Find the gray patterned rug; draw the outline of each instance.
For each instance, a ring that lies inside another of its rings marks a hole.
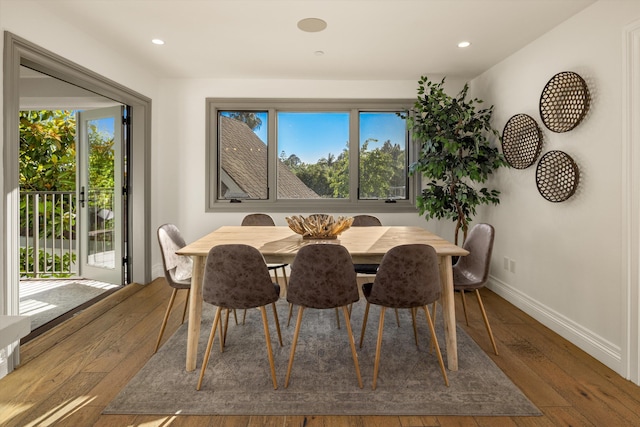
[[[459,371],[448,371],[450,387],[445,387],[435,354],[429,351],[430,336],[424,315],[418,318],[420,347],[415,345],[409,310],[400,310],[400,328],[392,311],[387,310],[379,376],[376,391],[371,389],[379,312],[379,308],[372,305],[363,346],[358,352],[364,388],[359,390],[341,311],[341,329],[337,329],[335,311],[306,309],[304,315],[289,387],[283,388],[295,322],[295,312],[290,327],[286,327],[287,301],[279,300],[278,307],[284,346],[279,347],[271,310],[268,310],[277,376],[278,390],[273,390],[260,311],[249,310],[245,325],[236,325],[231,318],[225,351],[221,354],[217,335],[201,391],[195,390],[214,313],[214,307],[204,304],[197,371],[185,372],[186,323],[175,333],[104,410],[104,414],[159,414],[222,415],[451,415],[474,416],[537,416],[541,413],[504,374],[464,331],[458,327]],[[358,346],[365,303],[361,301],[353,307],[352,323]],[[437,326],[439,342],[445,341],[441,321]]]

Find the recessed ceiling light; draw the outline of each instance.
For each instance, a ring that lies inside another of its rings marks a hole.
[[[152,43],[158,45],[163,45],[166,43],[163,40],[159,39],[155,38],[157,39],[152,39]]]
[[[318,18],[306,18],[301,20],[297,24],[298,28],[303,31],[308,32],[316,32],[323,31],[327,27],[327,23],[323,20]]]
[[[466,41],[462,41],[458,43],[458,47],[461,48],[465,48],[470,46],[471,44],[470,42]]]

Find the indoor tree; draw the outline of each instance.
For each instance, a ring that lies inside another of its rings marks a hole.
[[[455,222],[455,243],[458,244],[459,229],[463,230],[463,242],[466,237],[469,225],[478,205],[499,203],[499,191],[481,186],[496,169],[507,164],[497,148],[491,144],[490,138],[500,139],[500,135],[491,125],[493,106],[483,109],[477,107],[483,101],[477,98],[467,99],[468,84],[454,97],[446,94],[443,87],[445,79],[438,83],[433,82],[423,76],[419,81],[417,100],[406,115],[407,125],[414,141],[420,144],[418,159],[408,167],[410,174],[419,173],[428,180],[416,200],[420,215],[427,218],[450,219]]]

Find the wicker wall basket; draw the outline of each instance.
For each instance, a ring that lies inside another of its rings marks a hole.
[[[539,107],[542,120],[546,127],[550,130],[554,132],[560,133],[569,131],[575,128],[584,118],[588,112],[590,101],[590,94],[585,80],[579,75],[573,72],[561,72],[552,77],[546,85],[541,94]]]
[[[542,145],[542,133],[536,121],[530,116],[526,114],[518,114],[511,117],[507,122],[503,130],[502,139],[502,148],[506,161],[513,167],[517,169],[525,169],[532,165],[537,159],[541,151]]]
[[[579,171],[577,166],[573,159],[567,154],[561,151],[555,150],[547,152],[543,155],[538,164],[536,171],[536,184],[541,195],[547,200],[551,202],[562,202],[568,199],[575,193],[579,180]]]

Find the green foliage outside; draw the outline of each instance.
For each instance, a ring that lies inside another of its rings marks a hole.
[[[477,109],[482,102],[479,98],[467,99],[468,85],[455,97],[446,94],[443,89],[444,79],[438,83],[430,82],[427,77],[420,77],[418,91],[418,98],[406,119],[414,141],[421,145],[417,161],[411,164],[409,170],[411,174],[419,173],[428,180],[417,200],[418,212],[427,218],[452,219],[455,223],[455,243],[458,244],[458,231],[462,230],[466,239],[469,224],[476,213],[476,207],[485,204],[498,204],[500,191],[484,187],[478,188],[498,168],[507,164],[499,150],[491,145],[490,137],[500,140],[500,134],[490,125],[494,106],[484,109]]]
[[[361,144],[359,156],[359,169],[361,174],[359,178],[360,199],[376,199],[382,197],[394,197],[394,188],[406,189],[405,160],[405,150],[398,144],[393,144],[389,141],[385,141],[381,148],[369,149],[369,144],[379,142],[374,139],[370,139]],[[286,166],[308,187],[321,197],[332,198],[349,198],[349,154],[348,145],[337,156],[332,153],[314,163],[305,163],[295,154],[287,155],[284,151],[280,153],[280,161]],[[228,117],[244,122],[253,131],[262,125],[262,121],[255,113],[243,111],[225,112]]]
[[[20,219],[21,235],[32,234],[35,208],[29,205],[22,193],[52,191],[65,192],[76,191],[76,121],[74,112],[57,110],[55,111],[20,111],[20,130],[19,183],[21,192],[20,209]],[[38,230],[39,238],[50,238],[67,240],[75,238],[76,211],[75,198],[51,197],[41,197],[38,203],[39,222],[49,224],[46,230]],[[113,139],[93,127],[89,132],[89,142],[91,146],[89,164],[89,179],[93,188],[113,188],[114,181],[113,162]],[[45,253],[41,248],[37,258],[40,271],[68,271],[71,263],[75,262],[75,253],[71,256]],[[32,248],[28,250],[21,248],[21,274],[25,274],[36,261]]]
[[[386,141],[380,148],[370,149],[369,144],[378,141],[371,139],[364,142],[360,147],[359,160],[360,175],[359,179],[360,199],[375,199],[386,196],[391,197],[393,187],[406,187],[404,151],[399,145]],[[347,147],[337,157],[332,153],[312,164],[303,163],[295,154],[287,156],[285,152],[280,153],[280,159],[305,185],[313,190],[322,197],[343,198],[349,198],[349,152]]]

